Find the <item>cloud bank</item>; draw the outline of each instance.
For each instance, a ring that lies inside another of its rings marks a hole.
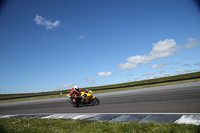
[[[133,69],[134,68],[138,67],[138,64],[146,64],[153,61],[153,60],[158,59],[164,58],[170,56],[174,56],[176,52],[182,48],[189,49],[196,47],[198,44],[198,40],[194,38],[189,38],[187,43],[184,45],[177,45],[174,39],[165,39],[164,41],[160,41],[156,43],[153,44],[153,48],[152,49],[149,53],[150,54],[142,55],[138,55],[129,57],[125,60],[127,60],[127,63],[121,64],[118,66],[119,70]],[[153,68],[162,67],[167,64],[164,64],[160,65],[155,65],[150,68]]]
[[[41,16],[37,15],[36,16],[34,20],[36,23],[37,24],[43,26],[45,26],[46,29],[51,29],[55,27],[58,27],[60,23],[60,22],[61,21],[57,20],[53,22],[52,22],[48,20],[47,20]]]
[[[56,89],[57,90],[59,90],[65,88],[73,87],[75,85],[72,83],[69,83],[65,84],[62,86]]]
[[[195,38],[189,38],[187,43],[183,46],[184,48],[189,49],[196,47],[198,44],[198,40]]]
[[[159,65],[155,64],[149,68],[161,68],[169,64],[167,63],[163,63],[165,64],[161,64]]]

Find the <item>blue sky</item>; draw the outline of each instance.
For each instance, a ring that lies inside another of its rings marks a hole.
[[[9,0],[4,3],[0,12],[0,58],[1,62],[0,69],[0,93],[15,93],[38,92],[68,89],[76,85],[83,87],[95,86],[135,81],[180,74],[183,73],[200,71],[200,58],[199,54],[200,48],[200,10],[196,1],[190,0],[91,0],[29,0],[17,0],[19,1]]]

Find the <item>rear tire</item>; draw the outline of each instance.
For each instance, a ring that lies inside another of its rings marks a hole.
[[[99,104],[99,100],[96,98],[95,98],[91,100],[91,104],[94,105],[98,105]]]
[[[75,107],[80,107],[81,101],[82,98],[79,96],[78,95],[75,99],[75,102],[71,102],[71,104]]]

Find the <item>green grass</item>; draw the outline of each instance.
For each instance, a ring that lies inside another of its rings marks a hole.
[[[0,121],[1,130],[0,132],[2,133],[3,131],[8,133],[19,132],[26,133],[30,132],[35,133],[46,132],[57,133],[55,132],[62,133],[94,133],[92,132],[99,133],[126,133],[124,132],[131,133],[135,132],[140,133],[147,132],[149,133],[154,132],[152,133],[158,132],[171,133],[169,132],[182,133],[196,133],[200,132],[200,126],[192,125],[181,124],[169,123],[164,124],[154,123],[149,123],[145,124],[134,122],[125,123],[105,122],[91,121],[85,120],[81,120],[59,119],[51,119],[29,118],[1,118]]]
[[[180,75],[172,76],[161,78],[147,80],[131,82],[119,84],[110,85],[102,86],[90,87],[81,89],[88,89],[93,90],[95,94],[98,93],[104,93],[109,92],[126,90],[135,89],[139,89],[143,88],[160,86],[167,85],[192,82],[200,81],[200,72],[195,72],[197,73],[192,73]],[[64,97],[66,96],[65,94],[69,93],[70,90],[62,90],[58,91],[44,92],[38,93],[34,93],[16,94],[0,94],[0,98],[11,97],[28,96],[44,94],[50,94],[46,96],[37,96],[26,98],[18,98],[6,100],[0,100],[0,103],[7,102],[21,101],[28,100],[43,99],[60,97]],[[62,93],[61,95],[59,94]],[[101,90],[102,89],[104,90]]]

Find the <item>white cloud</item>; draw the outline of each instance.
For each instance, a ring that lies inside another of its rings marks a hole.
[[[77,37],[79,39],[83,39],[87,37],[85,36],[81,36]]]
[[[146,55],[140,55],[132,56],[127,58],[127,61],[131,63],[138,64],[142,63],[145,64],[150,62],[155,59],[158,59],[170,56],[173,56],[176,51],[180,49],[180,47],[176,45],[176,42],[172,39],[166,39],[163,41],[159,41],[158,43],[154,43],[153,46],[152,52],[151,50],[150,53]]]
[[[153,72],[151,72],[149,73],[144,74],[142,78],[145,80],[148,79],[153,79],[155,77],[148,77],[154,75],[157,73]]]
[[[189,70],[189,72],[196,72],[200,71],[200,69],[192,69],[194,70]]]
[[[167,72],[165,74],[163,70],[162,72],[159,72],[163,74],[161,74],[156,76],[156,78],[160,78],[165,77],[171,75],[171,73]]]
[[[72,83],[69,83],[65,84],[62,86],[58,88],[58,90],[63,88],[67,88],[72,87],[75,85]]]
[[[164,41],[160,41],[157,43],[153,44],[153,49],[150,53],[149,56],[153,59],[151,60],[155,59],[164,58],[164,57],[173,56],[174,54],[174,52],[178,51],[181,47],[177,45],[175,41],[173,40],[175,39],[165,39]]]
[[[171,73],[167,72],[164,74],[167,76],[171,75]]]
[[[124,64],[121,64],[118,66],[120,70],[131,69],[139,66],[136,64],[146,64],[150,62],[155,59],[158,59],[170,56],[173,56],[175,52],[179,50],[180,48],[180,46],[177,46],[175,41],[173,40],[175,39],[166,39],[163,41],[159,41],[158,43],[154,43],[153,45],[153,49],[151,50],[149,54],[145,55],[139,55],[128,57],[127,60],[128,62]]]
[[[141,80],[140,77],[136,77],[135,79],[136,81]]]
[[[144,81],[145,80],[149,78],[147,76],[143,76]]]
[[[146,73],[146,76],[156,75],[155,74],[154,72],[149,72],[151,73]]]
[[[156,76],[156,78],[161,78],[166,76],[163,74]]]
[[[59,26],[60,22],[59,20],[53,21],[55,22],[49,22],[51,21],[47,20],[41,16],[37,15],[36,16],[34,20],[36,23],[37,24],[43,26],[47,27],[45,28],[47,29],[51,29],[55,27]]]
[[[123,70],[130,69],[138,67],[138,65],[130,63],[131,62],[126,62],[128,63],[121,64],[118,66],[119,70]]]
[[[149,77],[149,79],[154,79],[154,77]]]
[[[156,64],[154,64],[154,65],[149,68],[159,68],[160,66]]]
[[[177,73],[180,74],[188,72],[188,70],[176,70]]]
[[[167,63],[163,63],[165,64],[161,64],[159,65],[155,64],[149,68],[161,68],[169,64]]]
[[[194,59],[194,57],[186,57],[186,59]]]
[[[111,76],[112,75],[112,71],[111,73],[110,71],[106,73],[104,70],[103,72],[99,72],[97,75],[101,77]]]
[[[198,40],[195,38],[189,38],[187,43],[183,46],[184,48],[189,49],[196,47],[198,44]]]
[[[139,55],[135,55],[137,56],[132,56],[127,58],[127,60],[129,63],[138,64],[142,63],[145,64],[149,63],[152,59],[150,56],[144,55],[145,56]]]
[[[189,38],[188,41],[188,43],[184,45],[177,45],[174,39],[165,39],[164,41],[160,41],[156,43],[153,44],[153,48],[152,49],[148,54],[144,55],[138,55],[129,57],[125,60],[127,60],[127,63],[121,64],[117,67],[121,70],[132,69],[138,67],[138,64],[146,64],[153,61],[153,60],[158,59],[164,58],[170,56],[174,56],[176,52],[182,48],[190,49],[196,47],[198,44],[198,40],[197,40],[194,38]],[[164,67],[161,65],[155,65],[150,68]]]
[[[95,79],[93,78],[89,78],[85,79],[85,81],[90,83],[91,84],[95,83]]]

